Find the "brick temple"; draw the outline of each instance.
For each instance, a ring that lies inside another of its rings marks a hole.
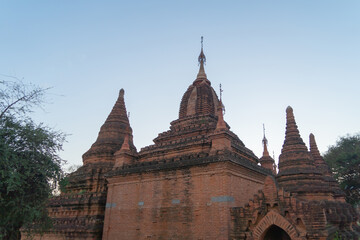
[[[154,144],[137,151],[133,143],[133,136],[124,101],[124,89],[120,90],[119,96],[110,114],[101,128],[96,141],[83,156],[83,166],[68,176],[69,182],[60,196],[51,199],[48,207],[49,213],[54,222],[54,228],[42,236],[35,238],[52,240],[69,239],[91,240],[96,239],[110,240],[125,239],[133,240],[142,239],[193,239],[200,240],[215,239],[278,240],[333,239],[335,235],[340,235],[344,239],[360,239],[360,230],[357,224],[358,216],[353,207],[345,202],[345,198],[330,170],[318,151],[314,136],[310,134],[310,151],[301,138],[291,106],[286,109],[286,131],[277,171],[274,159],[269,155],[265,135],[263,140],[264,152],[260,159],[249,149],[243,143],[224,120],[222,99],[218,97],[204,71],[205,56],[202,48],[198,59],[200,68],[196,78],[185,92],[181,100],[178,119],[171,122],[169,130],[159,134],[154,140]]]

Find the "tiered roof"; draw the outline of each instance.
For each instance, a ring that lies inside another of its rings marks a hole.
[[[124,99],[124,90],[121,89],[117,100],[111,112],[102,126],[99,133],[96,141],[91,147],[83,156],[84,165],[68,176],[67,181],[68,183],[61,195],[50,199],[48,206],[49,214],[53,219],[54,223],[54,227],[51,231],[52,234],[58,234],[62,237],[67,237],[71,235],[71,239],[97,239],[101,238],[104,218],[107,191],[106,182],[104,175],[113,169],[117,155],[123,156],[125,154],[136,154],[136,149],[132,141],[132,132],[126,110]]]
[[[244,143],[240,140],[236,134],[231,131],[229,126],[223,119],[223,106],[206,75],[204,66],[206,58],[202,47],[198,59],[200,67],[196,78],[184,94],[181,101],[178,119],[170,123],[170,130],[159,134],[154,140],[154,144],[143,148],[136,156],[132,155],[132,160],[115,160],[120,164],[116,164],[114,171],[108,174],[112,176],[119,174],[136,171],[141,171],[153,169],[160,169],[186,165],[203,164],[207,162],[223,161],[227,160],[235,162],[252,169],[265,173],[263,169],[257,165],[258,159],[251,150],[245,147]]]
[[[332,176],[332,173],[329,167],[322,157],[321,156],[316,143],[314,135],[311,133],[309,136],[310,148],[310,152],[314,160],[316,166],[320,171],[323,175],[328,176]]]
[[[305,144],[300,136],[296,122],[293,113],[293,109],[289,106],[286,110],[286,116],[287,118],[285,140],[282,149],[281,155],[279,157],[279,166],[278,164],[279,171],[277,178],[279,185],[289,192],[297,194],[306,198],[307,195],[311,195],[310,198],[314,199],[333,199],[329,195],[330,191],[327,186],[320,171],[316,167],[314,161]]]
[[[216,93],[211,86],[211,82],[207,78],[204,68],[206,58],[202,48],[199,57],[199,66],[200,64],[199,72],[196,79],[194,81],[189,87],[183,96],[181,101],[179,113],[179,119],[183,119],[190,116],[209,115],[213,116],[213,117],[217,115],[217,109],[219,104],[220,104]]]
[[[321,156],[316,143],[314,135],[311,133],[309,137],[310,139],[310,152],[315,162],[315,165],[317,168],[321,173],[322,174],[326,184],[327,184],[330,190],[332,191],[334,198],[345,200],[344,192],[340,189],[339,185],[335,179],[333,178],[331,170],[327,163],[324,160],[322,156]]]
[[[206,58],[202,48],[198,58],[200,67],[197,77],[184,94],[181,101],[179,113],[179,118],[171,123],[170,130],[159,134],[154,140],[155,144],[144,148],[139,153],[139,161],[149,161],[161,159],[176,155],[178,157],[184,155],[198,153],[204,155],[212,155],[211,149],[213,144],[213,137],[219,123],[222,130],[227,133],[223,137],[228,139],[229,143],[232,147],[227,149],[256,164],[258,160],[251,150],[247,149],[241,140],[234,133],[229,130],[230,128],[223,119],[222,112],[222,104],[213,88],[211,87],[211,83],[207,78],[204,67]]]
[[[129,135],[130,140],[130,148],[132,151],[136,151],[136,149],[132,142],[132,132],[126,110],[124,99],[124,91],[125,90],[121,89],[117,100],[112,110],[108,116],[105,122],[100,129],[97,139],[91,147],[83,156],[83,160],[84,164],[98,162],[102,162],[107,161],[114,162],[114,153],[120,149],[126,135]]]

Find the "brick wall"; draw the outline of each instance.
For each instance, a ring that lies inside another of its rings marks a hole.
[[[230,229],[230,207],[243,206],[262,187],[265,176],[259,173],[230,162],[219,162],[209,164],[173,170],[131,174],[123,176],[117,176],[109,179],[103,239],[206,239],[228,239]]]

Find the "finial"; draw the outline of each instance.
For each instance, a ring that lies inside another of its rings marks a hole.
[[[265,135],[265,126],[263,123],[263,144],[266,145],[267,145],[268,142]]]
[[[220,90],[220,102],[222,102],[222,91],[223,93],[221,82],[219,86]]]
[[[222,110],[222,114],[225,115],[225,107],[223,103],[222,102],[222,92],[223,94],[222,84],[219,84],[219,87],[220,91],[219,89],[220,95],[220,105],[219,108],[220,106]]]
[[[265,139],[265,126],[263,122],[263,133]]]
[[[289,113],[293,113],[293,108],[290,106],[289,105],[286,109],[286,112]]]
[[[199,65],[203,67],[203,66],[206,62],[206,58],[203,52],[203,35],[201,38],[201,52],[198,58]]]
[[[124,89],[122,87],[119,92],[119,96],[122,97],[124,97]]]
[[[198,58],[198,61],[200,66],[196,81],[201,81],[205,80],[210,83],[207,79],[207,77],[204,69],[204,65],[206,61],[206,58],[203,52],[203,37],[201,37],[201,50],[200,54]]]

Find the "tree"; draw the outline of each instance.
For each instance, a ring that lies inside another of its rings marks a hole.
[[[360,204],[360,134],[356,134],[352,136],[349,135],[342,137],[337,141],[335,145],[329,147],[328,151],[325,153],[324,158],[329,165],[333,172],[336,179],[340,184],[340,186],[344,191],[346,195],[346,201],[354,205]]]
[[[19,78],[11,76],[0,74],[3,77],[0,80],[0,119],[7,115],[12,115],[18,117],[31,111],[34,106],[41,106],[44,100],[44,96],[46,92],[49,88],[41,88],[37,86],[30,84],[26,84],[22,82]]]
[[[37,230],[41,231],[46,229],[51,226],[50,218],[47,215],[46,206],[46,202],[55,186],[60,179],[62,175],[61,165],[62,161],[58,155],[58,151],[61,150],[64,139],[64,134],[53,130],[41,124],[35,124],[25,113],[35,106],[42,103],[42,98],[46,90],[36,87],[29,87],[20,82],[16,82],[10,83],[5,81],[1,81],[0,100],[0,239],[20,239],[20,227],[27,229],[36,225]]]

